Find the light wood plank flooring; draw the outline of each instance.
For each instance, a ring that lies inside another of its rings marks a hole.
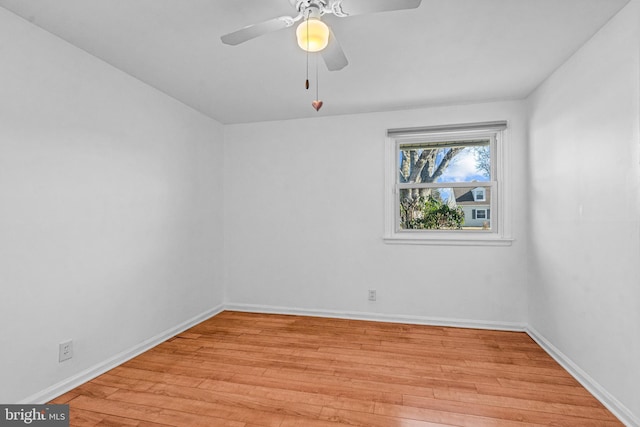
[[[438,327],[294,316],[255,314],[226,311],[56,399],[51,403],[70,403],[71,426],[131,426],[328,427],[351,426],[381,427],[472,426],[618,426],[623,425],[533,341],[524,333]]]

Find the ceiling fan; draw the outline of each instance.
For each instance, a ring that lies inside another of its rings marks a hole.
[[[330,71],[340,70],[348,65],[348,61],[341,47],[330,28],[320,18],[326,14],[332,14],[338,17],[345,17],[363,14],[417,8],[422,0],[288,0],[298,13],[294,17],[286,16],[277,17],[257,24],[251,25],[221,37],[222,42],[229,45],[236,45],[271,32],[290,27],[302,20],[296,31],[299,46],[304,50],[310,52],[320,52],[327,66]]]

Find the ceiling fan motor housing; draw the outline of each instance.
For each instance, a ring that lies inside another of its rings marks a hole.
[[[327,0],[289,0],[293,7],[298,11],[302,13],[306,16],[309,12],[311,17],[318,17],[322,15],[328,11],[327,4]]]

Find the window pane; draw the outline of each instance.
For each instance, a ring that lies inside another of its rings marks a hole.
[[[477,139],[479,140],[411,143],[403,143],[399,145],[398,162],[398,183],[435,183],[458,182],[486,182],[491,180],[491,164],[490,143],[489,139]]]
[[[491,197],[491,186],[470,186],[465,187],[414,188],[398,190],[399,224],[400,230],[491,230],[491,213],[490,209]],[[477,193],[482,193],[484,196],[483,200],[477,200]]]

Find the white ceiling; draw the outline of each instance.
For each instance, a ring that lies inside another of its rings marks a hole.
[[[295,14],[288,0],[0,0],[0,5],[24,18],[224,124],[401,109],[440,104],[461,103],[525,97],[625,5],[628,0],[424,0],[418,9],[355,16],[347,18],[325,17],[351,63],[341,71],[329,72],[321,61],[319,71],[319,93],[324,105],[318,113],[311,106],[316,89],[304,90],[306,55],[295,45],[295,27],[272,33],[237,46],[222,45],[219,36],[245,26],[278,16]],[[312,78],[314,61],[311,57]]]

